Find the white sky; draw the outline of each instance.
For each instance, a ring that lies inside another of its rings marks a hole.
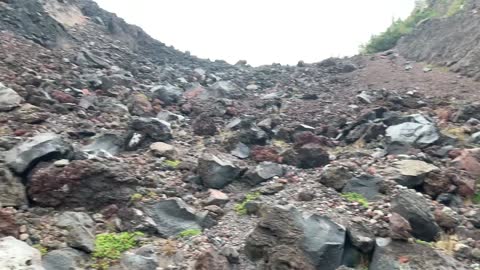
[[[276,63],[295,64],[300,60],[307,62],[315,62],[329,57],[350,56],[356,54],[360,45],[366,42],[372,34],[382,32],[391,23],[392,18],[407,17],[413,9],[415,0],[133,0],[94,0],[103,8],[120,16],[130,23],[140,26],[153,37],[182,51],[189,51],[200,58],[222,59],[234,64],[239,59],[247,60],[249,64],[256,65]]]

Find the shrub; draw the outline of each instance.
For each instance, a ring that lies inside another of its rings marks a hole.
[[[436,12],[430,8],[426,8],[422,10],[418,9],[414,10],[408,18],[404,20],[394,20],[387,30],[381,34],[372,36],[369,42],[361,47],[361,53],[375,53],[385,51],[390,49],[394,47],[397,43],[400,38],[407,34],[411,32],[418,23],[426,19],[432,18],[437,16]]]
[[[136,194],[131,195],[130,200],[133,202],[140,201],[143,197],[143,195],[138,193],[134,193]]]
[[[480,192],[476,192],[478,193],[475,193],[472,199],[472,202],[475,204],[480,204]]]
[[[199,229],[188,229],[179,233],[178,236],[180,238],[190,238],[201,234],[203,232]]]
[[[448,10],[446,14],[447,18],[448,17],[452,16],[456,14],[462,9],[464,4],[465,4],[465,0],[454,0],[452,4],[450,5]]]
[[[48,253],[48,249],[40,244],[36,244],[31,247],[33,247],[38,250],[39,250],[42,256],[46,255]]]
[[[255,193],[250,193],[246,195],[245,199],[240,203],[236,204],[234,207],[235,212],[240,215],[246,215],[247,213],[246,205],[247,203],[256,199],[261,196],[260,192],[253,192]]]
[[[179,160],[165,160],[164,162],[166,166],[170,167],[174,169],[176,169],[179,165],[182,162]]]
[[[349,201],[352,202],[356,202],[367,208],[368,208],[369,204],[367,199],[362,195],[358,193],[352,192],[348,193],[342,194],[342,198],[343,197]]]
[[[95,245],[95,250],[93,256],[98,259],[110,259],[114,260],[119,259],[122,253],[134,247],[138,246],[138,242],[137,237],[144,235],[140,232],[135,232],[131,233],[127,232],[121,233],[108,233],[100,234],[96,236]]]

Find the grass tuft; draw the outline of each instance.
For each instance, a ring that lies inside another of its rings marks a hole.
[[[246,215],[247,213],[246,205],[247,203],[256,199],[260,197],[260,192],[253,192],[255,193],[250,193],[246,195],[245,199],[240,203],[236,204],[234,207],[235,212],[240,215]]]
[[[179,233],[178,236],[180,238],[190,238],[201,234],[203,232],[199,229],[188,229]]]
[[[346,199],[351,202],[356,202],[360,204],[366,208],[368,208],[369,204],[367,199],[362,195],[358,193],[352,192],[348,193],[342,194],[342,197]]]

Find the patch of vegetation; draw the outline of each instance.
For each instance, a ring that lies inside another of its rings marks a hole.
[[[342,194],[342,198],[343,197],[349,201],[352,202],[356,202],[360,204],[366,208],[368,208],[369,204],[367,199],[362,195],[358,193],[352,192],[348,193]]]
[[[418,239],[415,239],[415,243],[426,246],[431,247],[433,247],[433,244],[429,242]]]
[[[95,250],[92,256],[98,261],[91,267],[101,270],[108,269],[112,263],[120,258],[122,253],[130,249],[138,246],[139,242],[137,238],[144,235],[143,233],[139,232],[124,232],[122,233],[108,233],[100,234],[96,236],[95,245]]]
[[[370,40],[367,44],[361,46],[361,53],[369,54],[374,53],[385,51],[393,48],[397,43],[400,38],[407,34],[411,32],[417,24],[427,19],[437,17],[438,15],[433,9],[429,8],[423,9],[415,9],[412,13],[407,19],[403,20],[399,19],[393,21],[386,31],[378,35],[373,35]]]
[[[178,236],[180,238],[190,238],[201,234],[203,232],[199,229],[188,229],[179,233]]]
[[[253,192],[255,193],[250,193],[246,195],[245,199],[240,203],[236,204],[234,207],[235,212],[240,215],[246,215],[247,213],[246,204],[260,197],[260,192]]]
[[[40,244],[36,244],[31,247],[33,247],[38,250],[39,250],[42,256],[46,255],[48,253],[48,249]]]
[[[139,193],[134,193],[136,194],[131,195],[130,199],[133,203],[134,202],[142,200],[143,196],[143,195]]]
[[[472,199],[472,202],[475,204],[480,204],[480,192],[476,192],[478,193],[475,193]]]
[[[181,161],[179,160],[165,160],[164,162],[166,166],[170,167],[174,169],[175,169],[180,165]]]
[[[454,0],[452,4],[450,5],[448,10],[446,14],[447,18],[448,17],[452,16],[456,14],[461,10],[462,10],[465,3],[465,0]]]
[[[442,250],[447,253],[451,255],[454,254],[454,250],[456,245],[459,243],[457,235],[442,235],[440,240],[434,243],[433,245],[434,247]]]

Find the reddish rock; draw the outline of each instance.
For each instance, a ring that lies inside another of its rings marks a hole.
[[[450,192],[449,191],[450,189],[452,184],[449,175],[438,172],[432,172],[427,175],[427,176],[424,181],[423,186],[424,189],[427,194],[435,198],[437,196],[442,193]]]
[[[302,146],[298,148],[286,150],[282,155],[283,160],[286,164],[306,169],[311,168],[315,168],[320,167],[326,165],[330,162],[329,158],[329,154],[324,150],[322,145],[314,143],[310,143]]]
[[[300,147],[306,144],[313,143],[328,146],[326,145],[330,145],[330,143],[327,138],[323,137],[317,136],[311,132],[307,131],[305,131],[301,132],[295,133],[294,138],[295,146]]]
[[[138,93],[133,95],[129,104],[129,110],[132,115],[141,116],[148,116],[153,115],[154,110],[147,96],[141,93]]]
[[[2,237],[11,236],[18,237],[19,226],[16,224],[16,220],[15,216],[14,211],[13,209],[0,209],[0,238]]]
[[[395,239],[405,240],[411,237],[410,233],[412,229],[409,222],[404,218],[400,215],[396,213],[392,213],[392,214],[389,219],[390,224],[391,236],[394,240]]]
[[[218,129],[213,120],[209,115],[205,114],[201,114],[193,121],[192,125],[193,131],[196,135],[205,136],[212,136],[218,133]]]
[[[85,207],[89,209],[96,209],[113,204],[123,204],[128,203],[138,181],[136,178],[129,175],[130,168],[126,168],[117,163],[111,164],[106,164],[85,160],[73,161],[65,167],[57,167],[52,164],[48,164],[44,163],[37,166],[29,176],[28,187],[28,194],[31,200],[41,206],[50,207],[72,208],[77,207]]]
[[[477,149],[468,149],[462,150],[461,154],[455,158],[452,162],[453,165],[457,168],[465,171],[471,175],[477,178],[480,177],[480,148],[475,148]]]
[[[209,249],[200,254],[195,263],[193,269],[196,270],[227,270],[231,269],[228,261],[226,257],[222,255],[221,255],[214,250],[213,249]]]
[[[251,150],[251,155],[252,159],[258,162],[268,161],[273,162],[277,162],[281,159],[280,158],[279,154],[274,148],[266,146],[256,146]]]
[[[214,189],[209,189],[209,197],[206,199],[205,204],[206,205],[217,205],[221,206],[226,204],[229,200],[229,199],[228,195],[218,190]]]
[[[71,95],[64,92],[58,90],[54,90],[50,95],[56,100],[61,103],[77,103],[77,102],[76,98]]]

